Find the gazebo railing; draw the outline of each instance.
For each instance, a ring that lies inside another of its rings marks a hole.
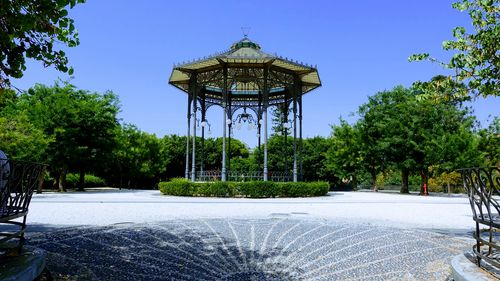
[[[500,237],[499,233],[500,227],[500,167],[492,167],[490,168],[471,168],[458,170],[461,172],[463,183],[469,199],[474,220],[476,224],[476,228],[473,235],[477,243],[473,247],[473,251],[476,256],[478,266],[481,266],[481,259],[497,269],[500,269],[500,245],[498,240]]]
[[[263,180],[264,175],[262,171],[231,171],[227,173],[227,179],[230,181],[259,181]],[[221,180],[222,171],[216,170],[211,170],[207,171],[200,171],[196,172],[196,181],[214,181]],[[293,180],[293,173],[289,172],[281,171],[269,171],[268,174],[268,180],[276,182],[287,182]],[[191,178],[192,173],[190,172],[188,178]]]

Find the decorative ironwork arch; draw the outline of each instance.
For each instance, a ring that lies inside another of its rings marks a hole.
[[[246,109],[252,110],[257,118],[258,142],[259,150],[263,141],[264,147],[264,154],[262,174],[262,180],[275,179],[271,177],[267,166],[268,108],[272,106],[284,106],[292,111],[294,155],[293,168],[293,182],[302,177],[302,96],[307,93],[321,86],[319,75],[316,67],[276,55],[272,55],[262,51],[260,45],[252,41],[245,36],[242,40],[235,42],[229,50],[196,60],[175,65],[169,79],[169,83],[188,94],[187,123],[186,162],[185,177],[194,181],[198,179],[204,180],[203,147],[207,110],[214,105],[221,106],[223,110],[222,167],[219,178],[224,181],[228,178],[229,164],[227,163],[226,138],[230,147],[232,125],[234,114],[239,110],[243,108],[246,115]],[[202,146],[202,155],[200,163],[196,163],[196,126],[201,122]],[[189,162],[191,127],[193,131],[192,143],[191,172],[189,168]],[[197,111],[201,111],[201,118],[197,118]],[[214,173],[210,172],[210,177],[214,178]],[[276,174],[283,175],[279,172],[272,172]],[[280,181],[286,177],[280,176]]]

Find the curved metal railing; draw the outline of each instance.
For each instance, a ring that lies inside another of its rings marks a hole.
[[[231,171],[227,173],[227,181],[262,181],[265,174],[261,171]],[[221,180],[221,176],[222,174],[220,170],[210,170],[208,171],[200,171],[196,172],[196,177],[195,177],[197,181],[214,181]],[[278,182],[285,182],[292,181],[294,175],[290,172],[278,171],[268,171],[268,180]],[[188,176],[190,180],[192,173],[190,172]]]
[[[500,244],[498,244],[500,225],[500,167],[491,167],[489,168],[474,168],[460,169],[464,186],[469,199],[473,215],[473,219],[476,223],[476,228],[473,234],[477,244],[473,246],[473,251],[476,256],[478,266],[481,266],[481,259],[500,270]]]
[[[19,239],[18,249],[20,249],[24,241],[24,232],[26,228],[26,218],[29,206],[33,193],[41,183],[43,172],[47,165],[38,163],[22,161],[18,161],[9,159],[0,159],[0,224],[8,224],[18,226],[19,230],[0,232],[0,248],[5,252],[4,244],[12,239]],[[23,217],[22,221],[14,220]]]

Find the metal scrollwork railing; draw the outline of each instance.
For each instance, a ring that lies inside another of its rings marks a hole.
[[[262,171],[229,171],[227,174],[227,179],[230,181],[262,181],[264,175]],[[217,170],[210,170],[208,171],[200,171],[196,173],[196,181],[214,181],[221,180],[221,171]],[[292,181],[294,175],[290,172],[278,171],[268,171],[268,178],[270,181],[281,182],[285,182]],[[188,178],[191,178],[191,172],[188,173]]]
[[[9,253],[13,250],[20,250],[24,241],[24,232],[26,228],[26,217],[28,212],[28,208],[34,191],[41,183],[42,176],[46,165],[37,163],[4,159],[0,159],[0,225],[13,225],[15,230],[11,227],[0,232],[0,251],[1,255]],[[10,241],[16,239],[18,242],[13,249]],[[15,220],[22,217],[21,221]]]
[[[468,196],[470,203],[474,220],[476,224],[476,228],[473,235],[477,243],[473,247],[473,251],[476,256],[478,266],[481,266],[481,260],[486,262],[497,269],[500,269],[500,245],[498,242],[500,226],[500,167],[493,167],[489,168],[476,168],[460,169],[464,186]]]

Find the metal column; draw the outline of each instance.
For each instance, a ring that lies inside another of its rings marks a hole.
[[[201,181],[202,180],[204,180],[204,156],[205,158],[204,152],[205,132],[205,127],[203,122],[206,122],[206,105],[205,98],[203,95],[202,99],[203,98],[201,102],[201,146],[200,168],[200,177],[202,177]]]
[[[266,181],[268,180],[268,168],[267,164],[268,158],[267,144],[268,140],[267,111],[268,105],[268,84],[267,86],[268,67],[264,67],[264,81],[263,102],[263,111],[264,133],[264,157],[263,162],[264,160],[263,166],[264,164],[263,173],[263,180]]]
[[[222,148],[222,164],[221,179],[222,181],[226,181],[226,146],[225,142],[226,138],[226,129],[227,123],[226,125],[227,107],[227,93],[228,89],[227,80],[227,68],[228,67],[224,66],[223,73],[223,99],[222,103],[223,111],[223,127]]]
[[[299,92],[299,98],[298,96],[299,104],[299,151],[300,152],[299,155],[300,155],[299,162],[299,176],[300,181],[303,181],[303,142],[302,123],[302,96]]]
[[[197,115],[196,117],[197,111],[197,91],[196,86],[193,86],[193,104],[192,108],[193,114],[193,131],[192,152],[192,168],[191,181],[195,182],[196,178],[196,127]],[[196,85],[196,75],[194,75],[195,84]]]
[[[187,128],[186,147],[186,154],[185,173],[185,178],[188,179],[189,179],[189,153],[190,133],[190,129],[191,109],[191,104],[192,102],[191,95],[188,95],[188,101],[187,120]]]
[[[293,177],[293,181],[296,182],[298,181],[297,157],[297,103],[296,96],[297,98],[296,92],[297,94],[296,89],[294,89],[293,106],[293,144],[294,148]]]

